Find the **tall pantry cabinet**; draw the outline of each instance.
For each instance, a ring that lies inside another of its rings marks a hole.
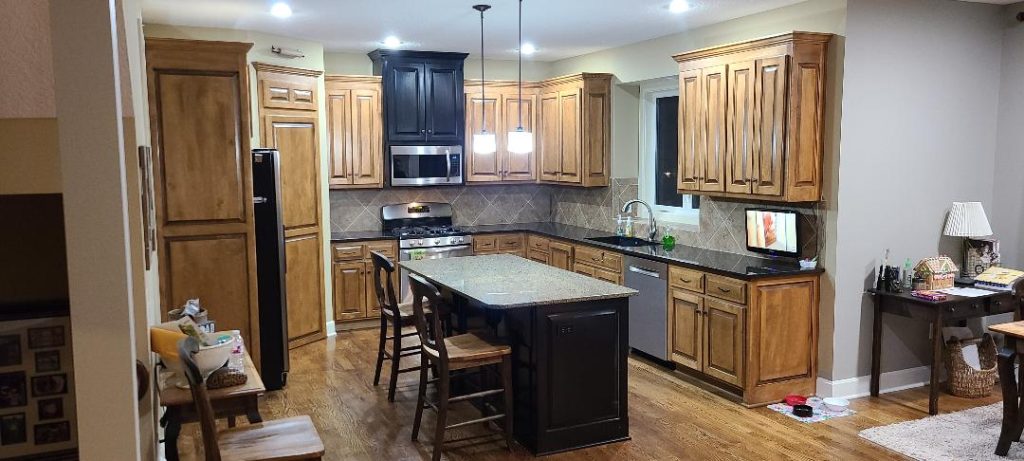
[[[148,38],[145,45],[146,53],[150,118],[153,148],[154,198],[162,317],[191,298],[198,298],[210,310],[219,330],[239,329],[248,342],[255,362],[259,363],[259,332],[250,152],[249,83],[245,57],[252,43],[218,42]]]
[[[325,336],[325,316],[323,262],[323,246],[321,230],[320,156],[318,99],[317,82],[321,72],[254,62],[258,82],[261,137],[263,147],[278,149],[280,154],[281,201],[285,242],[286,291],[289,347],[294,347],[321,339]]]

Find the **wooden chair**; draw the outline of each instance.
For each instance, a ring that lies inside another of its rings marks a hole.
[[[320,460],[324,453],[324,446],[310,418],[304,415],[228,429],[218,433],[216,427],[213,410],[208,397],[205,382],[193,358],[193,354],[199,349],[197,342],[191,338],[185,338],[178,343],[179,355],[183,364],[184,371],[189,383],[199,418],[206,461],[273,461]]]
[[[418,344],[405,344],[405,338],[415,339],[417,333],[413,331],[402,332],[404,328],[416,325],[411,304],[399,304],[393,281],[396,268],[393,262],[381,253],[371,250],[371,258],[374,268],[373,272],[375,293],[380,307],[380,321],[379,344],[373,385],[378,386],[384,360],[391,360],[388,397],[388,402],[394,402],[398,377],[402,373],[420,370],[420,365],[403,369],[400,368],[401,358],[418,355],[420,351]],[[391,341],[391,352],[386,349],[387,341]],[[431,315],[429,308],[424,308],[427,315]]]
[[[429,282],[414,274],[409,274],[413,295],[413,308],[421,350],[421,362],[438,368],[437,402],[426,402],[426,389],[428,382],[427,367],[421,367],[417,407],[412,432],[412,439],[417,440],[424,407],[428,406],[437,412],[433,457],[434,461],[440,460],[445,430],[491,421],[502,420],[507,447],[511,451],[513,430],[513,400],[511,380],[511,348],[495,339],[479,332],[444,337],[440,319],[444,316],[445,305],[438,290]],[[450,397],[450,386],[451,372],[476,368],[480,369],[499,364],[502,383],[502,388],[483,390],[454,397]],[[449,404],[474,399],[483,399],[496,394],[504,394],[503,413],[485,416],[477,419],[446,425]],[[434,307],[434,314],[429,320],[433,325],[428,325],[428,318],[424,307],[425,302]]]

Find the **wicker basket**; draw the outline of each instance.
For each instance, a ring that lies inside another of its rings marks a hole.
[[[986,397],[990,395],[997,378],[997,351],[995,343],[992,337],[985,333],[978,347],[981,370],[976,370],[966,363],[962,350],[963,343],[955,337],[951,337],[946,344],[944,357],[948,378],[947,384],[949,392],[956,396],[970,398]]]

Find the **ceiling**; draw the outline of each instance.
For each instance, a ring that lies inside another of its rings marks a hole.
[[[364,53],[379,47],[386,36],[395,34],[404,42],[402,48],[439,51],[457,51],[477,53],[479,49],[479,14],[470,7],[480,0],[286,0],[294,14],[285,20],[269,14],[273,0],[142,0],[143,20],[149,23],[251,30],[324,43],[326,50]],[[690,9],[676,15],[668,11],[669,0],[524,0],[523,41],[536,45],[537,52],[531,59],[545,61],[556,60],[641,41],[797,3],[803,0],[689,0]],[[485,0],[494,7],[485,14],[486,52],[488,59],[514,59],[516,46],[517,4],[516,0]]]

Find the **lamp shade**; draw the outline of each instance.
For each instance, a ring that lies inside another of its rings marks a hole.
[[[958,237],[978,237],[992,235],[993,233],[981,202],[954,202],[946,221],[944,231],[944,235]]]
[[[496,152],[496,137],[494,133],[483,131],[473,135],[473,152],[479,154],[492,154]]]
[[[507,132],[507,148],[509,152],[517,154],[527,154],[533,151],[533,136],[531,132],[520,130]]]

